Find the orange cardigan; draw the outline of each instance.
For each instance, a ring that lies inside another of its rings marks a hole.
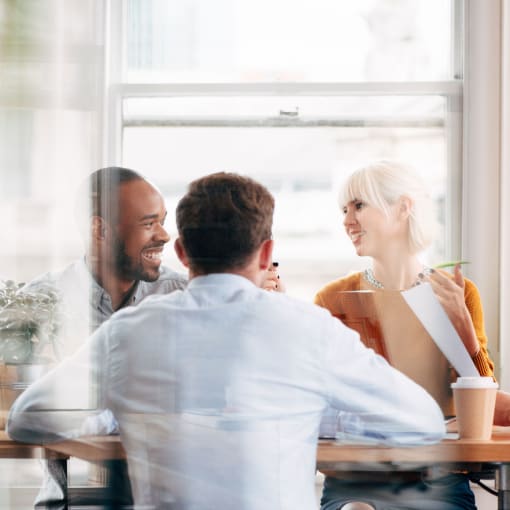
[[[473,282],[465,277],[465,291],[464,289],[465,302],[471,317],[480,346],[479,352],[473,357],[473,361],[481,376],[493,376],[494,365],[488,354],[487,345],[487,337],[485,331],[482,305],[478,289]],[[315,297],[314,302],[318,305],[327,309],[331,312],[332,308],[332,301],[336,293],[340,291],[344,291],[361,290],[362,272],[357,272],[344,277],[329,283],[318,292]]]

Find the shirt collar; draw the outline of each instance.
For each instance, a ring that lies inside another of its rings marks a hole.
[[[85,283],[89,290],[90,304],[96,309],[105,305],[106,302],[108,308],[112,308],[111,298],[109,294],[93,277],[87,265],[85,257],[83,257],[79,262],[77,267],[80,279]],[[142,299],[143,295],[141,295],[140,281],[136,281],[135,286],[131,293],[131,295],[124,305],[124,306],[128,306]]]
[[[190,289],[213,286],[224,286],[248,289],[256,288],[254,283],[246,277],[231,273],[215,273],[206,275],[193,277],[188,284],[187,288]]]

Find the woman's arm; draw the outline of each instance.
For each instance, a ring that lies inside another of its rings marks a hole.
[[[438,289],[436,293],[453,323],[452,316],[458,320],[465,312],[459,312],[459,299],[460,295],[456,289],[452,289],[450,284],[445,282],[445,278],[459,287],[463,291],[465,308],[469,311],[470,325],[466,323],[456,330],[463,340],[462,332],[469,336],[471,342],[473,331],[480,350],[472,357],[481,375],[493,375],[493,364],[487,352],[487,338],[485,332],[483,317],[483,310],[480,297],[476,287],[471,281],[466,289],[466,282],[460,273],[460,266],[456,266],[453,279],[443,275],[439,276],[436,270],[430,279],[433,288]],[[510,426],[510,392],[498,391],[496,402],[494,420],[494,425]]]

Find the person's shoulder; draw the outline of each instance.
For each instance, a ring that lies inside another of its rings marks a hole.
[[[465,289],[466,293],[477,292],[478,292],[478,288],[474,282],[468,278],[464,277],[465,287]]]
[[[170,286],[175,289],[183,289],[187,286],[188,282],[188,278],[184,275],[173,270],[165,266],[161,266],[160,275],[157,281],[161,284]]]
[[[39,275],[30,280],[23,285],[22,290],[28,292],[41,289],[41,288],[52,287],[52,288],[56,287],[58,280],[58,275],[54,272],[47,272]]]
[[[148,296],[163,294],[168,294],[178,290],[183,290],[188,285],[188,280],[185,275],[183,275],[163,266],[160,271],[160,275],[157,280],[151,282],[141,281],[140,286],[141,298]]]
[[[318,292],[336,291],[353,290],[359,290],[361,278],[361,272],[354,272],[328,283]]]
[[[64,286],[68,283],[76,284],[77,282],[80,271],[80,264],[83,264],[83,261],[75,261],[62,269],[53,271],[48,271],[37,276],[25,283],[22,289],[29,292],[42,290],[47,288],[52,290],[61,291]]]
[[[465,301],[468,306],[468,308],[476,305],[481,307],[481,298],[479,290],[476,284],[471,280],[467,278],[464,278],[464,291]]]
[[[129,335],[131,331],[138,327],[143,327],[148,321],[152,321],[157,317],[161,318],[164,317],[168,318],[168,312],[182,306],[183,293],[186,289],[187,279],[175,272],[177,278],[160,278],[153,282],[140,281],[137,291],[136,298],[136,306],[127,306],[115,312],[108,320],[110,332],[114,330]],[[158,327],[161,327],[163,320],[157,320]],[[153,329],[155,323],[151,322]]]
[[[183,274],[177,272],[166,266],[161,266],[160,271],[160,275],[157,281],[165,281],[167,280],[178,281],[187,286],[188,278]]]
[[[315,303],[320,305],[325,306],[329,300],[335,293],[343,291],[358,290],[360,289],[361,277],[362,272],[354,272],[328,283],[321,289],[317,293],[315,297]]]

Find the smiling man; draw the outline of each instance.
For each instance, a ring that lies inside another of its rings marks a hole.
[[[61,296],[61,325],[55,355],[59,359],[73,353],[85,338],[116,311],[127,306],[136,305],[146,297],[155,294],[166,294],[186,286],[188,278],[160,265],[164,246],[171,239],[164,226],[167,213],[163,197],[156,187],[135,171],[120,167],[107,167],[92,173],[84,183],[77,198],[77,209],[78,221],[85,240],[86,250],[84,256],[60,272],[44,274],[28,284],[28,288],[50,287]]]
[[[160,268],[163,249],[170,238],[164,226],[167,213],[163,198],[158,190],[150,183],[134,171],[117,167],[111,167],[94,172],[90,179],[90,201],[88,205],[90,232],[89,252],[86,258],[86,265],[92,277],[104,290],[105,313],[109,315],[120,308],[137,303],[147,295],[166,293],[186,286],[186,278],[164,268]]]
[[[145,297],[156,294],[167,294],[186,286],[188,278],[160,265],[164,246],[171,239],[164,227],[167,212],[163,197],[156,187],[135,171],[120,167],[108,167],[96,171],[87,178],[77,197],[78,222],[85,240],[86,248],[84,256],[60,272],[44,274],[29,283],[25,288],[42,290],[46,288],[56,292],[60,297],[60,329],[53,353],[42,353],[59,360],[75,352],[88,336],[119,309],[139,304]],[[64,464],[59,461],[49,461],[45,476],[45,481],[35,503],[39,505],[57,502],[65,504],[67,483]],[[112,463],[108,476],[111,491],[123,503],[130,503],[131,499],[128,481],[124,465]],[[116,423],[106,414],[94,424],[98,431],[112,431]]]

